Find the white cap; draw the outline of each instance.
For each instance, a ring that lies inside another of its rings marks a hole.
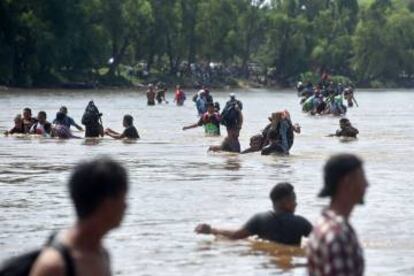
[[[235,98],[236,97],[235,93],[231,93],[228,95],[232,98]]]

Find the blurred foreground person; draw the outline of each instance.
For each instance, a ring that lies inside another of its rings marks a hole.
[[[286,183],[278,183],[271,191],[270,196],[273,206],[273,210],[266,212],[256,214],[242,227],[238,230],[224,230],[213,227],[207,224],[201,224],[196,227],[195,231],[200,234],[208,234],[221,235],[231,239],[243,239],[255,235],[262,239],[289,245],[300,246],[302,237],[307,237],[312,230],[312,226],[309,221],[302,217],[294,214],[297,205],[296,200],[296,196],[293,185]]]
[[[41,276],[90,275],[103,276],[111,275],[110,261],[108,251],[104,248],[102,243],[105,236],[113,229],[120,225],[126,209],[126,196],[128,188],[127,171],[119,164],[112,160],[103,158],[79,164],[74,170],[69,181],[69,191],[78,218],[72,227],[61,232],[55,237],[51,244],[58,244],[66,249],[67,254],[63,255],[53,246],[48,246],[43,250],[31,269],[30,276]]]
[[[362,161],[355,156],[350,154],[342,154],[331,157],[327,162],[324,168],[324,186],[318,197],[330,197],[330,203],[328,207],[322,211],[322,215],[315,226],[313,231],[309,239],[307,251],[309,275],[327,276],[342,275],[352,275],[354,276],[363,275],[364,269],[364,260],[363,253],[356,234],[353,228],[349,222],[350,215],[355,205],[363,204],[365,192],[368,185],[362,165]]]

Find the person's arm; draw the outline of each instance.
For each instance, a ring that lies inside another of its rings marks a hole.
[[[74,118],[69,117],[69,119],[70,125],[74,126],[76,128],[80,131],[84,131],[82,127],[77,124],[73,119]]]
[[[186,126],[182,128],[183,131],[194,128],[196,128],[200,125],[197,123],[195,124],[191,124],[193,125]]]
[[[208,150],[209,151],[215,152],[222,151],[223,149],[221,145],[220,146],[216,145],[214,146],[210,146]]]
[[[114,132],[107,131],[106,134],[107,135],[115,139],[120,139],[124,138],[124,134],[121,134]]]
[[[183,127],[183,131],[201,126],[204,124],[203,116],[202,115],[200,119],[197,123],[187,126]]]
[[[354,96],[352,94],[352,99],[356,105],[358,108],[359,106]]]
[[[252,235],[247,231],[247,230],[243,228],[236,230],[226,230],[222,229],[214,228],[207,224],[200,224],[195,228],[195,232],[199,234],[210,234],[223,236],[230,239],[235,240],[240,239],[244,239]]]

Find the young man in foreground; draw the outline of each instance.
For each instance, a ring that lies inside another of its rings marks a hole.
[[[362,249],[358,241],[357,236],[353,228],[349,222],[350,215],[354,207],[359,204],[363,204],[365,191],[368,186],[362,165],[362,161],[355,156],[350,154],[342,154],[331,157],[327,162],[324,168],[324,187],[318,196],[330,198],[330,204],[323,212],[314,229],[309,239],[307,251],[309,275],[333,276],[336,275],[351,275],[356,276],[363,275],[364,269],[364,261]]]
[[[77,219],[72,227],[59,233],[53,242],[56,242],[69,249],[76,276],[89,275],[103,276],[111,275],[110,261],[108,253],[102,243],[105,236],[113,229],[118,227],[122,220],[126,207],[126,195],[128,188],[127,174],[125,169],[118,163],[109,159],[99,159],[93,161],[82,163],[75,168],[69,181],[69,187],[70,195],[76,210]],[[67,264],[59,252],[54,249],[50,248],[45,248],[33,266],[31,271],[30,276],[66,276]]]

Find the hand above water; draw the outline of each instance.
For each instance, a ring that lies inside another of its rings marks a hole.
[[[208,224],[199,224],[195,229],[194,231],[199,234],[211,234],[212,230],[212,227]]]

